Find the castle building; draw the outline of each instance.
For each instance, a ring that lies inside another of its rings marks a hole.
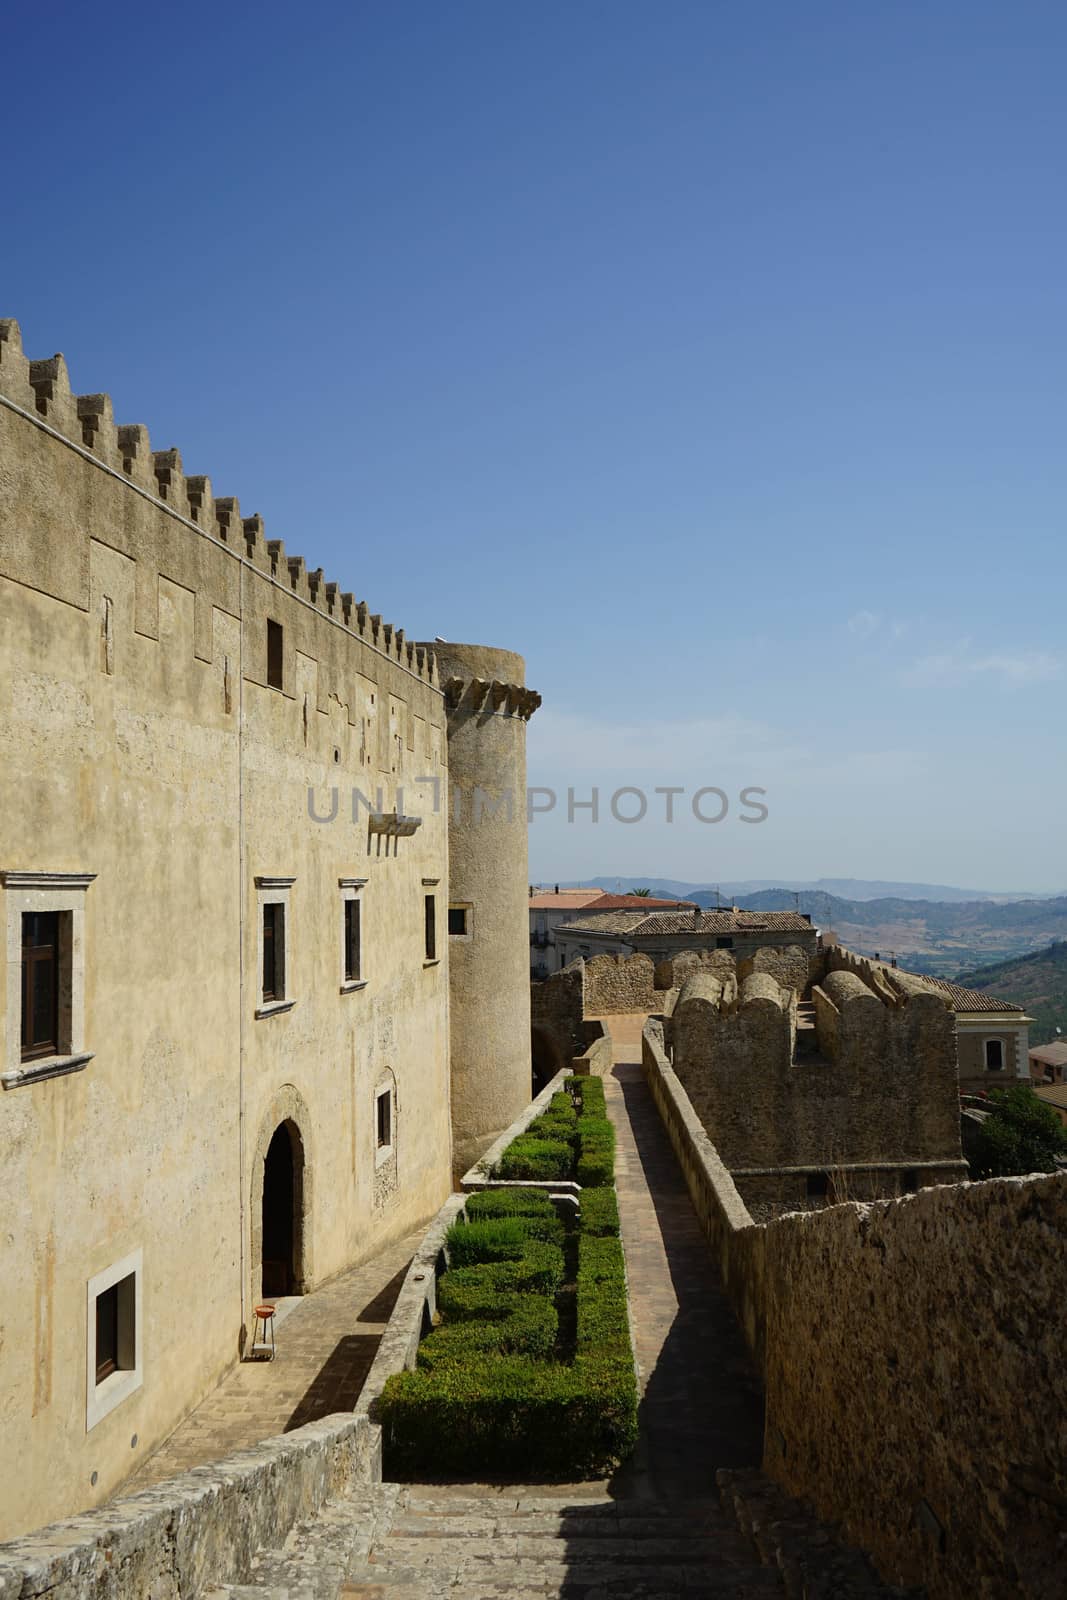
[[[813,956],[818,943],[818,931],[809,916],[796,912],[751,912],[737,907],[662,911],[634,909],[599,910],[592,905],[580,915],[561,924],[555,932],[562,967],[577,957],[609,953],[627,955],[638,952],[646,954],[656,963],[688,950],[727,950],[740,960],[763,948],[798,946]]]
[[[27,361],[14,322],[0,323],[0,898],[3,921],[0,991],[0,1282],[0,1540],[106,1499],[240,1357],[260,1298],[305,1292],[417,1227],[448,1195],[453,1166],[482,1150],[530,1098],[526,831],[500,804],[502,790],[525,795],[525,724],[537,705],[519,656],[475,647],[416,644],[266,535],[262,521],[184,470],[178,450],[153,451],[143,426],[116,426],[107,395],[73,395],[63,358]],[[473,820],[475,794],[495,797]]]

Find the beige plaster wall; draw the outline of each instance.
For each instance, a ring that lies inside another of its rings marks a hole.
[[[307,1153],[305,1281],[310,1288],[434,1212],[449,1188],[446,821],[423,777],[446,776],[445,710],[433,660],[264,537],[263,525],[183,473],[176,453],[151,454],[145,430],[115,431],[105,397],[73,398],[61,364],[42,382],[5,324],[0,330],[0,389],[21,411],[0,404],[0,870],[95,872],[84,899],[86,1070],[0,1093],[0,1274],[7,1287],[0,1306],[0,1538],[102,1501],[235,1360],[259,1281],[252,1253],[257,1167],[277,1116],[294,1115]],[[138,1249],[143,1253],[142,1386],[87,1433],[87,1280]],[[292,877],[287,933],[289,1010],[260,1018],[257,874]],[[421,828],[385,853],[350,817],[351,788],[383,785],[387,809],[404,779],[403,810],[423,816]],[[341,877],[367,878],[362,894],[365,987],[341,993]],[[394,1155],[376,1160],[373,1094],[384,1082],[396,1085]],[[423,879],[437,879],[439,965],[423,962]],[[285,674],[281,691],[266,686],[266,617],[284,626]],[[337,820],[320,824],[309,817],[308,789],[325,815],[338,788]],[[0,1031],[18,1030],[0,972]]]

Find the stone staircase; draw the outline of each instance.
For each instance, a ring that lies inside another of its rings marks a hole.
[[[903,1591],[882,1586],[863,1556],[849,1549],[756,1471],[719,1473],[720,1499],[675,1501],[612,1498],[601,1486],[580,1485],[575,1488],[383,1485],[326,1506],[313,1521],[296,1527],[280,1550],[260,1552],[248,1581],[212,1588],[204,1600],[518,1600],[616,1600],[665,1600],[682,1595],[700,1600],[756,1600],[771,1595],[805,1600],[902,1600]]]

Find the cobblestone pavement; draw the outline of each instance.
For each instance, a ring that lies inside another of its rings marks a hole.
[[[240,1362],[123,1485],[120,1493],[129,1493],[327,1415],[353,1409],[371,1365],[408,1264],[424,1230],[401,1239],[364,1264],[343,1273],[297,1302],[276,1329],[277,1357],[272,1361]]]
[[[617,1137],[616,1181],[629,1286],[632,1327],[641,1386],[641,1440],[633,1463],[616,1478],[616,1493],[650,1494],[661,1498],[714,1496],[716,1469],[759,1466],[762,1454],[763,1410],[759,1384],[666,1132],[644,1081],[640,1065],[642,1014],[605,1017],[613,1040],[614,1067],[605,1080],[606,1099]]]

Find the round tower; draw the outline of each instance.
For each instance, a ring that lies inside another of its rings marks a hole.
[[[507,651],[437,641],[432,645],[448,712],[448,768],[450,1027],[453,1163],[460,1176],[511,1122],[531,1097],[530,981],[526,785],[526,725],[541,697],[525,688],[524,658]]]

